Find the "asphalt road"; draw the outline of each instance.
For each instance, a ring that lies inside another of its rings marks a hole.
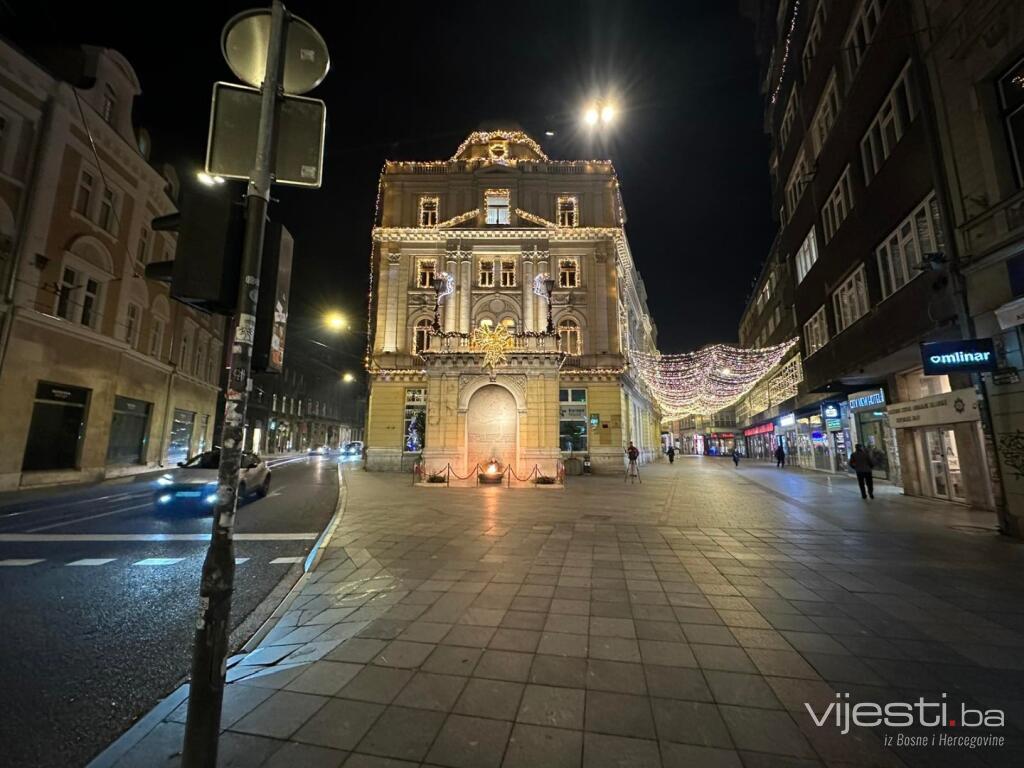
[[[86,763],[182,681],[189,669],[200,572],[210,529],[210,517],[188,512],[155,513],[152,477],[55,494],[33,493],[0,502],[0,761],[6,766],[80,766]],[[236,586],[233,600],[232,628],[237,646],[243,643],[300,575],[303,562],[333,513],[337,498],[337,458],[304,457],[272,467],[272,489],[267,498],[246,502],[236,519]]]

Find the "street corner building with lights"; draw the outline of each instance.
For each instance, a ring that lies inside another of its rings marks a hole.
[[[223,352],[223,320],[196,312],[170,300],[166,285],[143,278],[146,264],[174,258],[172,235],[149,229],[152,218],[174,212],[178,181],[172,170],[158,171],[149,163],[149,136],[132,128],[132,105],[142,88],[130,63],[114,50],[90,47],[43,65],[0,40],[0,273],[3,283],[0,392],[0,489],[95,480],[180,461],[211,444]]]
[[[367,469],[407,469],[422,458],[425,473],[451,471],[462,476],[494,460],[524,477],[533,472],[554,477],[563,458],[590,456],[594,470],[622,471],[624,449],[631,440],[648,462],[658,455],[660,416],[650,392],[627,365],[629,351],[656,352],[656,331],[648,312],[645,290],[624,235],[625,214],[614,168],[608,160],[558,161],[549,159],[538,143],[513,125],[472,133],[449,160],[386,163],[381,175],[372,253],[370,377],[366,448]]]

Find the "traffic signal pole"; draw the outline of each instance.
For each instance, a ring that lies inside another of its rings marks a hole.
[[[285,39],[286,13],[281,0],[273,0],[265,75],[261,90],[261,102],[255,162],[247,185],[245,233],[236,311],[232,323],[234,337],[231,343],[230,365],[225,397],[224,421],[221,434],[219,474],[210,545],[203,565],[200,592],[200,611],[197,619],[192,662],[189,701],[182,758],[182,768],[215,768],[225,679],[230,627],[229,621],[235,571],[233,538],[245,416],[251,383],[250,374],[266,217],[270,194],[277,99],[280,93]]]

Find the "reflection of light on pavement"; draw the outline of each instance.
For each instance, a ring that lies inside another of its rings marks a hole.
[[[488,527],[493,526],[497,524],[498,507],[501,490],[500,486],[485,490],[485,501],[484,506],[485,522]]]

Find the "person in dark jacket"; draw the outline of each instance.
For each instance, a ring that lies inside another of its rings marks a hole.
[[[856,444],[854,452],[849,460],[849,465],[855,471],[861,494],[863,499],[874,498],[873,493],[873,478],[872,471],[874,464],[868,453],[861,444]]]
[[[736,467],[738,467],[740,460],[740,453],[737,448],[734,447],[732,451],[732,458]]]
[[[670,464],[674,464],[675,451],[674,447],[670,445],[667,450],[667,454]]]
[[[777,463],[777,467],[784,467],[785,463],[785,451],[782,445],[780,443],[774,453]]]

